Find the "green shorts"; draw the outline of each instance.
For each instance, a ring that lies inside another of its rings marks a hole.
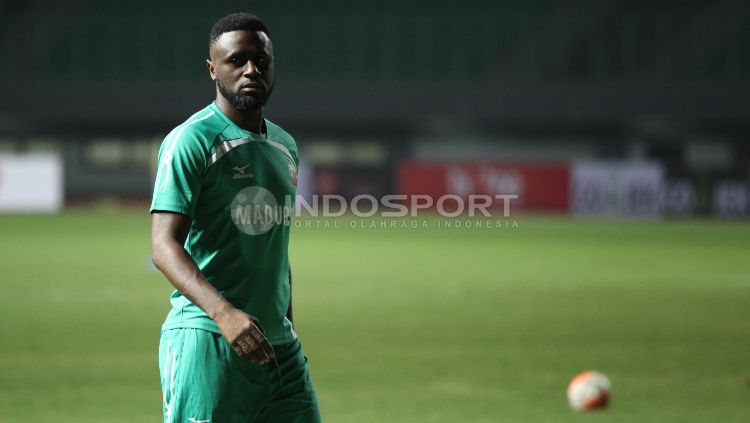
[[[159,364],[163,397],[164,423],[251,423],[282,422],[316,423],[321,421],[315,393],[311,381],[306,359],[298,339],[286,345],[274,346],[276,360],[264,365],[251,363],[237,356],[223,337],[219,334],[199,329],[183,328],[162,331],[159,352]]]

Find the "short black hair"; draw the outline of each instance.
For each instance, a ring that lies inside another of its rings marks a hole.
[[[223,33],[241,30],[260,31],[264,32],[270,37],[269,30],[262,20],[257,16],[247,13],[241,12],[227,15],[219,19],[213,26],[210,33],[209,42],[209,49]]]

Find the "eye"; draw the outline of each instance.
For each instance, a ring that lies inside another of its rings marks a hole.
[[[235,57],[230,58],[230,63],[235,66],[243,66],[246,61],[244,58],[237,56],[233,56]]]

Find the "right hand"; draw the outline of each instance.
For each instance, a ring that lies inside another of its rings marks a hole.
[[[263,364],[267,363],[275,354],[273,348],[265,336],[259,321],[254,317],[245,313],[238,309],[232,307],[232,309],[218,313],[215,320],[222,334],[235,352],[241,357],[254,363]]]

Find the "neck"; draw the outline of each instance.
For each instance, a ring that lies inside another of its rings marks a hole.
[[[221,111],[233,122],[242,129],[258,134],[262,134],[263,124],[263,107],[255,110],[239,110],[234,107],[221,95],[217,95],[215,102]]]

